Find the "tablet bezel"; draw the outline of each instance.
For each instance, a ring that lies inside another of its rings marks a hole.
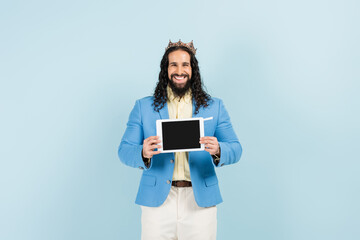
[[[161,141],[160,143],[162,147],[157,150],[161,152],[162,153],[181,152],[199,151],[203,151],[205,148],[204,144],[200,144],[200,148],[183,149],[167,150],[163,150],[162,145],[163,147],[162,136],[162,122],[170,122],[189,121],[194,121],[198,120],[199,122],[200,133],[200,137],[204,137],[204,118],[200,117],[196,118],[176,119],[162,119],[156,120],[156,129],[157,135]]]

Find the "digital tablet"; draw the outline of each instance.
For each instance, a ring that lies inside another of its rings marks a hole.
[[[200,137],[204,137],[204,118],[190,118],[188,119],[175,119],[157,120],[156,123],[157,136],[159,136],[161,141],[161,148],[157,149],[163,153],[172,152],[180,152],[199,151],[204,150],[204,144],[199,144]]]

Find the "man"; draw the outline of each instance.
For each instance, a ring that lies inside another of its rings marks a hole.
[[[173,239],[184,240],[216,239],[217,223],[217,210],[216,205],[222,202],[215,167],[220,167],[237,162],[240,158],[242,149],[231,124],[229,116],[221,100],[210,96],[203,89],[197,60],[195,56],[196,52],[192,42],[184,43],[179,40],[176,44],[170,41],[161,62],[161,69],[158,82],[153,96],[137,100],[129,118],[126,130],[119,147],[118,154],[120,159],[124,164],[143,170],[136,201],[142,207],[142,239],[149,240]],[[179,119],[192,117],[214,118],[204,123],[205,137],[200,138],[199,142],[205,145],[205,151],[168,153],[160,153],[157,149],[161,147],[161,142],[156,135],[156,119]]]

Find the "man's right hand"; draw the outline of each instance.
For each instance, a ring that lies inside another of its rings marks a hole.
[[[152,156],[160,153],[160,151],[154,151],[154,149],[162,147],[160,146],[162,145],[158,145],[161,141],[158,136],[151,136],[147,138],[146,138],[143,143],[143,147],[142,154],[144,158],[152,158]]]

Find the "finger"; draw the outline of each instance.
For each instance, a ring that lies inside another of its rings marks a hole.
[[[207,143],[209,144],[205,144],[205,147],[209,149],[216,149],[217,147],[217,145],[215,144],[211,144]]]
[[[200,143],[216,143],[217,142],[217,138],[213,137],[205,137],[207,138],[202,138],[200,139]]]
[[[206,149],[204,150],[208,152],[212,155],[216,154],[216,151],[212,149]]]
[[[161,145],[153,145],[149,148],[152,150],[156,149],[161,148]]]
[[[206,151],[210,153],[212,155],[216,154],[216,151],[212,149],[206,149]]]
[[[148,150],[149,151],[144,151],[144,156],[151,156],[148,158],[151,158],[154,154],[158,154],[162,152],[158,151]]]
[[[216,137],[204,136],[206,137],[201,137],[200,140],[212,140],[216,139]]]
[[[218,142],[217,139],[218,138],[214,138],[207,140],[210,144],[211,143],[216,144]]]
[[[147,138],[146,137],[145,141],[149,141],[158,139],[160,137],[158,136],[151,136]]]
[[[206,139],[208,140],[203,140],[203,142],[208,143],[217,143],[217,140],[215,139]]]
[[[153,151],[152,154],[155,155],[160,154],[162,152],[160,151]]]
[[[218,146],[218,142],[209,142],[205,144],[208,145],[209,145],[215,148]]]
[[[151,145],[156,144],[161,142],[161,140],[151,139],[153,140],[149,140],[146,144]]]
[[[206,143],[205,148],[207,151],[208,149],[211,154],[215,154],[219,152],[219,149],[217,145],[211,145],[207,144]]]
[[[215,149],[215,146],[214,145],[206,144],[205,145],[205,149]]]
[[[214,141],[204,141],[200,143],[203,143],[201,144],[210,145],[216,145],[214,146],[218,145],[218,143]]]

